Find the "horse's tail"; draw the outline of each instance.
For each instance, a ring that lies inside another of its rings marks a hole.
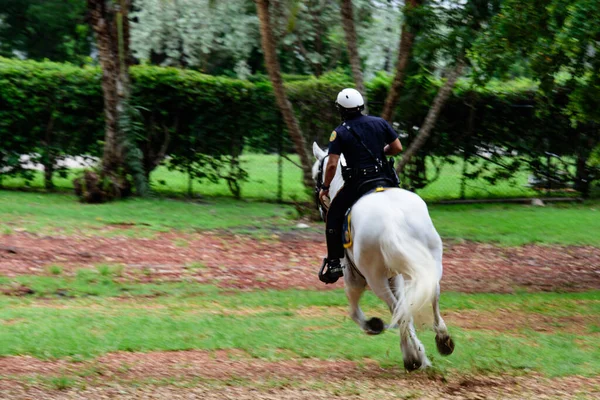
[[[432,317],[431,301],[436,293],[439,275],[435,261],[429,249],[421,242],[407,232],[404,214],[401,215],[402,221],[401,226],[389,224],[382,234],[381,249],[385,264],[388,269],[398,274],[402,274],[402,280],[403,284],[395,288],[395,295],[399,300],[393,314],[390,326],[400,323],[402,324],[409,323],[412,316],[417,326],[430,321]]]

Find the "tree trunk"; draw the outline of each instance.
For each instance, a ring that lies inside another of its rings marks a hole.
[[[54,170],[54,165],[56,161],[56,155],[52,145],[53,139],[55,116],[54,109],[52,109],[48,124],[46,128],[44,142],[44,153],[42,158],[43,162],[44,170],[44,181],[45,189],[49,191],[54,190],[53,176]]]
[[[278,59],[277,58],[275,41],[273,35],[269,11],[269,0],[255,0],[257,7],[258,16],[260,21],[261,44],[265,59],[265,62],[272,85],[277,103],[297,152],[300,158],[303,172],[303,181],[306,187],[310,187],[314,186],[311,170],[312,166],[306,144],[298,123],[293,111],[292,106],[287,97],[285,92]]]
[[[125,146],[125,131],[121,123],[129,120],[126,116],[130,91],[129,65],[131,61],[129,46],[129,38],[130,34],[128,13],[131,7],[131,0],[87,0],[89,19],[96,36],[98,56],[103,73],[102,80],[105,120],[105,142],[101,166],[100,175],[90,173],[86,175],[86,185],[84,186],[80,177],[78,186],[87,190],[80,190],[81,196],[84,201],[92,200],[100,202],[129,195],[131,187],[123,171],[127,170],[124,160],[126,151]],[[138,194],[143,195],[142,190],[146,188],[143,183],[138,185]]]
[[[119,130],[119,111],[122,107],[123,84],[119,66],[120,56],[119,52],[118,33],[117,13],[112,1],[100,0],[88,0],[88,6],[91,24],[96,34],[99,61],[103,71],[102,84],[104,98],[105,128],[105,142],[102,163],[103,174],[110,174],[117,170],[121,165],[122,156],[118,138]]]
[[[341,0],[341,9],[342,23],[344,30],[347,44],[347,48],[352,71],[353,78],[357,89],[363,96],[365,100],[365,112],[368,113],[367,102],[367,96],[358,49],[357,40],[357,35],[355,27],[355,23],[353,13],[353,7],[352,0]]]
[[[461,74],[465,66],[465,61],[461,58],[448,77],[448,78],[444,84],[439,90],[432,104],[415,140],[410,145],[406,152],[404,152],[403,156],[396,169],[400,174],[413,155],[414,156],[425,143],[429,136],[430,136],[439,115],[441,111],[452,91],[458,78]]]
[[[586,146],[582,148],[577,155],[576,164],[576,169],[574,189],[580,192],[583,198],[589,198],[592,187],[591,185],[594,180],[597,179],[593,170],[588,164],[591,153],[597,144],[597,141],[591,138],[587,140]]]
[[[405,20],[402,27],[401,36],[399,47],[398,59],[396,65],[396,71],[395,76],[387,96],[382,114],[382,118],[391,123],[393,119],[395,110],[399,97],[401,89],[404,85],[404,80],[408,64],[411,57],[415,36],[415,32],[412,30],[407,21],[406,14],[411,12],[411,10],[421,5],[424,0],[406,0],[404,10]]]

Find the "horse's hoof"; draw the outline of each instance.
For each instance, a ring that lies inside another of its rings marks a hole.
[[[420,360],[416,359],[412,360],[406,360],[405,358],[404,363],[404,367],[407,372],[412,372],[421,368],[422,364]]]
[[[385,324],[380,318],[374,317],[365,322],[365,332],[370,335],[377,335],[382,333],[385,329]]]
[[[444,356],[447,356],[453,353],[455,347],[454,343],[452,339],[448,334],[442,336],[436,335],[435,339],[436,341],[437,348],[439,353]]]

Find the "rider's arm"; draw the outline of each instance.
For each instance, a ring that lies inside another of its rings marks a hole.
[[[323,182],[324,186],[329,187],[329,186],[335,175],[340,156],[336,154],[330,154],[328,160],[327,165],[325,169],[325,173]]]
[[[394,141],[384,147],[384,154],[386,155],[393,156],[399,154],[403,149],[402,145],[399,140],[400,139],[395,139]]]

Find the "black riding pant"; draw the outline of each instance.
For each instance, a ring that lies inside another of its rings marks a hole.
[[[359,181],[347,184],[337,193],[333,200],[327,213],[326,226],[326,236],[328,256],[329,259],[339,259],[344,257],[344,251],[342,235],[342,228],[346,211],[364,194],[380,186],[389,186],[389,182],[383,177],[380,179],[366,181]]]

